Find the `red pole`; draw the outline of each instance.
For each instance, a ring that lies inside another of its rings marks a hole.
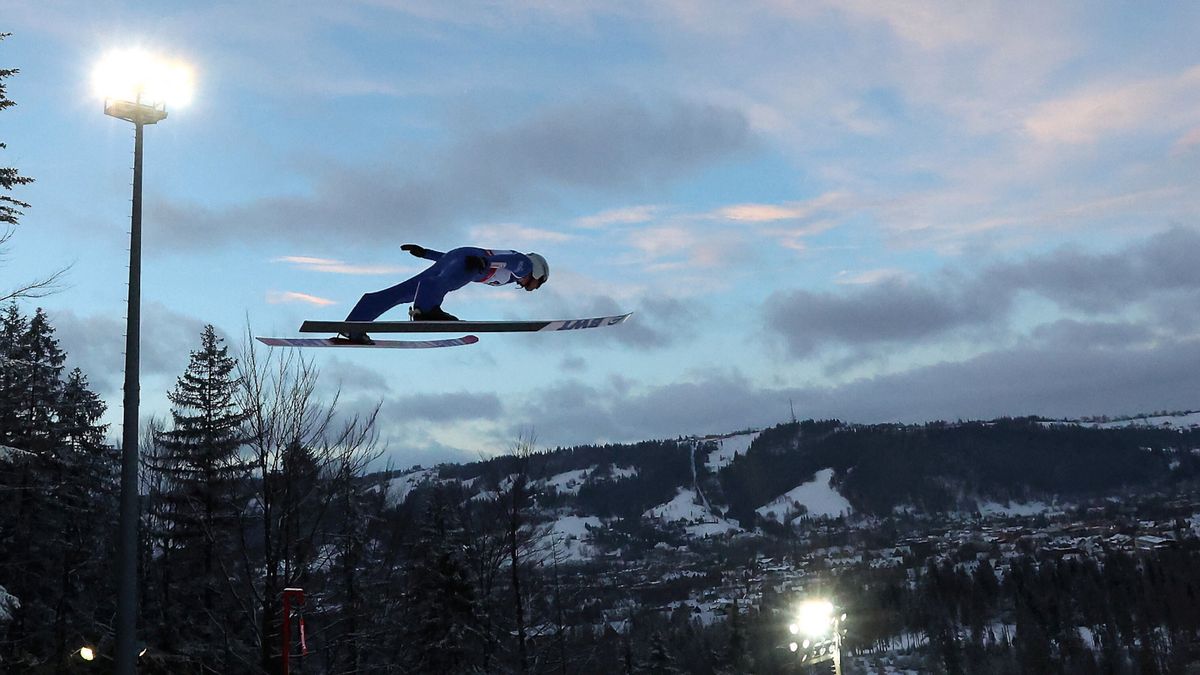
[[[281,656],[281,669],[282,675],[289,675],[290,671],[291,627],[291,602],[294,597],[299,605],[304,605],[304,590],[297,588],[285,588],[282,594],[282,615],[281,638],[282,643]]]

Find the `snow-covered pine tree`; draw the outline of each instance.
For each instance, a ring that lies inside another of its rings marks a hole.
[[[175,641],[184,652],[195,652],[186,645],[201,640],[209,642],[203,649],[210,650],[229,639],[227,616],[231,609],[227,603],[234,548],[248,468],[240,453],[246,437],[242,426],[246,416],[238,404],[237,363],[210,324],[202,332],[200,349],[191,353],[189,365],[168,396],[172,404],[171,424],[157,440],[162,447],[151,468],[162,473],[167,485],[156,506],[163,531],[158,534],[170,540],[166,545],[176,549],[171,575],[175,587],[163,590],[173,603],[189,608],[181,615],[178,606],[165,609],[179,619]]]
[[[65,359],[46,314],[40,309],[27,320],[12,303],[0,319],[0,444],[6,448],[0,466],[0,510],[7,515],[0,522],[0,575],[9,591],[24,600],[14,617],[14,629],[0,648],[0,663],[55,662],[69,652],[68,642],[82,635],[99,636],[101,615],[111,615],[110,592],[105,592],[110,576],[103,568],[111,558],[106,549],[113,528],[111,490],[115,474],[115,454],[103,441],[105,427],[99,421],[105,409],[78,368],[64,381],[61,376]]]

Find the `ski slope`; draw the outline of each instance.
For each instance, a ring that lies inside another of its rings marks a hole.
[[[838,517],[849,514],[852,510],[849,501],[830,485],[834,472],[830,467],[817,472],[813,480],[802,484],[755,510],[763,518],[785,524],[791,523],[800,518]]]

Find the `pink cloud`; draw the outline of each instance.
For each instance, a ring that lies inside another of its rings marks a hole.
[[[308,294],[291,291],[269,291],[267,294],[267,302],[270,304],[302,303],[319,306],[327,306],[337,303],[332,300]]]

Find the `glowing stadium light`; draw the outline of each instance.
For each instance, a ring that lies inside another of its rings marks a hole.
[[[191,67],[179,61],[159,58],[139,48],[131,48],[111,51],[102,57],[93,71],[93,84],[96,94],[110,101],[121,101],[156,106],[184,107],[192,100],[194,85],[194,74]]]
[[[799,632],[812,638],[821,638],[827,635],[832,631],[834,625],[833,604],[826,600],[809,600],[800,605],[797,612],[796,623]]]

